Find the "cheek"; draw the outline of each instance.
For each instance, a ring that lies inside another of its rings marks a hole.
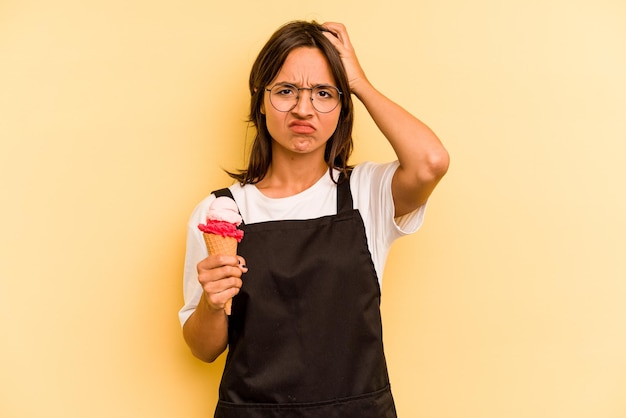
[[[272,108],[266,108],[261,110],[263,110],[265,117],[265,124],[268,131],[272,137],[281,136],[281,132],[285,131],[284,130],[285,120],[285,114],[279,114]]]
[[[338,125],[339,119],[339,113],[335,115],[328,115],[327,114],[328,118],[325,122],[326,122],[325,125],[328,126],[328,129],[331,130],[331,135],[336,130]]]
[[[268,128],[272,127],[276,129],[286,124],[286,119],[289,114],[288,112],[280,112],[274,109],[267,99],[262,102],[260,109],[260,113],[265,116],[265,121]]]

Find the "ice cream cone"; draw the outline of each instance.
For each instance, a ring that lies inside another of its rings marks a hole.
[[[219,254],[232,255],[237,255],[237,250],[238,242],[236,238],[226,237],[220,235],[207,233],[203,233],[203,235],[208,252],[213,255]],[[224,309],[227,315],[231,315],[232,299],[230,299],[224,304]]]
[[[220,235],[207,233],[203,233],[204,238],[207,249],[210,254],[214,255],[218,254],[233,255],[237,255],[237,249],[238,243],[236,239],[231,237],[225,237]]]

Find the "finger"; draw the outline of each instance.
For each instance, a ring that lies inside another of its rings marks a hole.
[[[222,292],[231,287],[240,288],[242,285],[241,275],[242,277],[244,270],[238,266],[222,266],[211,269],[199,269],[197,278],[199,283],[205,292],[209,295]]]
[[[227,255],[219,254],[214,255],[209,255],[204,259],[200,261],[197,265],[198,269],[211,269],[219,267],[228,265],[233,266],[239,266],[239,258],[236,256]]]
[[[343,45],[340,39],[339,39],[335,33],[328,31],[323,32],[323,34],[331,43],[334,47],[338,50],[343,47]]]
[[[327,30],[343,44],[349,42],[349,37],[345,25],[340,23],[332,22],[326,22],[321,26]]]
[[[227,293],[231,297],[238,293],[243,284],[242,278],[231,276],[233,277],[228,277],[218,280],[205,283],[203,286],[204,291],[209,295],[219,295],[223,293]]]
[[[354,55],[354,49],[347,33],[342,24],[339,29],[331,28],[327,31],[323,33],[326,37],[340,53],[341,57],[349,57]]]
[[[236,278],[240,278],[244,272],[244,270],[238,266],[222,266],[217,268],[209,269],[200,269],[198,272],[198,280],[203,286],[208,283],[214,282],[233,277]]]
[[[232,287],[219,292],[211,293],[205,292],[204,297],[213,310],[219,310],[224,309],[226,303],[238,294],[240,290],[240,287]]]
[[[237,256],[239,262],[239,266],[244,273],[248,271],[248,266],[247,268],[246,262],[244,258],[240,256]]]
[[[233,287],[227,288],[219,292],[214,292],[210,293],[205,291],[205,298],[214,309],[224,309],[227,302],[239,294],[241,286],[237,287]]]
[[[336,22],[326,22],[321,25],[321,26],[327,30],[337,35],[341,33],[345,33],[346,31],[345,27],[343,24]]]

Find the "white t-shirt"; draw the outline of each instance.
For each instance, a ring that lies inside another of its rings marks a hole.
[[[394,207],[391,189],[391,180],[399,164],[395,161],[383,164],[367,162],[355,166],[350,178],[350,184],[354,208],[359,210],[364,222],[368,245],[380,284],[388,252],[393,241],[402,236],[410,234],[418,230],[423,221],[426,204],[408,214],[394,219]],[[241,186],[238,182],[229,187],[241,213],[244,223],[249,224],[275,220],[312,219],[337,213],[337,188],[329,175],[325,174],[311,187],[295,195],[283,198],[270,198],[264,195],[253,185]],[[183,287],[185,304],[178,314],[182,326],[196,308],[202,293],[202,289],[197,278],[197,264],[208,255],[202,234],[197,225],[205,222],[208,208],[216,196],[210,194],[196,206],[188,223],[188,228]]]

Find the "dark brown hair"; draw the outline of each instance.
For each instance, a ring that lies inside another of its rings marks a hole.
[[[252,67],[249,79],[249,87],[251,95],[249,121],[256,130],[251,149],[247,169],[234,173],[227,173],[243,185],[256,183],[264,178],[270,165],[272,156],[272,139],[266,125],[265,115],[261,111],[266,87],[277,76],[290,52],[299,47],[310,47],[319,49],[327,59],[332,74],[341,93],[341,111],[336,129],[326,144],[324,157],[331,174],[333,169],[337,169],[346,174],[349,169],[348,161],[353,148],[352,131],[354,116],[349,84],[345,70],[338,51],[324,34],[327,30],[315,22],[293,21],[279,28],[270,38],[261,50]]]

